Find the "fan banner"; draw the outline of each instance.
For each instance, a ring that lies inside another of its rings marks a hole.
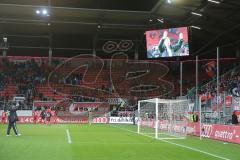
[[[238,86],[234,86],[231,90],[231,94],[232,93],[234,97],[240,97],[240,88]]]
[[[212,61],[210,62],[205,65],[205,69],[208,76],[212,78],[213,77],[216,75],[217,67],[216,66],[216,62],[214,61]]]
[[[238,97],[233,97],[233,104],[234,110],[240,110],[240,98]]]
[[[226,96],[225,99],[225,104],[226,108],[230,108],[232,104],[232,96]]]

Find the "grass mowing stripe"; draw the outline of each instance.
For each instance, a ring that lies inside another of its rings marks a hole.
[[[68,142],[70,145],[72,142],[70,134],[69,129],[66,130]]]
[[[161,139],[156,139],[162,141],[163,141],[163,142],[178,146],[184,148],[197,152],[199,152],[210,156],[224,160],[231,160],[231,159],[220,156],[207,152],[194,148],[190,147],[180,144],[176,143]],[[119,127],[112,125],[110,125],[110,126],[123,130],[127,131],[131,133],[138,134],[138,133],[131,130]],[[141,134],[139,134],[146,137],[153,138],[153,137],[147,135]]]

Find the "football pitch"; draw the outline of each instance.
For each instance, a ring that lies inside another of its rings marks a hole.
[[[201,140],[197,137],[187,137],[186,139],[158,140],[141,135],[136,134],[137,126],[129,125],[112,125],[108,124],[104,125],[94,125],[52,125],[48,126],[44,125],[18,125],[18,128],[23,135],[19,137],[14,137],[13,132],[11,137],[6,137],[6,126],[0,125],[0,160],[219,160],[240,160],[240,145],[225,143],[217,141],[205,139]]]

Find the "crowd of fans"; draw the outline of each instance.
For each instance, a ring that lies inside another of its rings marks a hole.
[[[37,95],[37,92],[35,86],[38,84],[44,84],[46,80],[46,71],[41,66],[45,64],[37,64],[34,60],[28,61],[19,61],[11,62],[7,60],[9,59],[2,59],[1,67],[2,71],[1,70],[2,76],[2,82],[4,82],[2,86],[6,87],[8,84],[11,85],[16,85],[16,91],[15,95],[8,95],[4,94],[6,99],[6,96],[16,96],[16,97],[20,96],[25,97],[25,105],[30,106]],[[6,101],[10,100],[9,97]]]
[[[218,123],[220,118],[221,123],[228,124],[230,124],[232,120],[231,118],[231,114],[236,111],[236,102],[235,98],[240,97],[240,72],[239,70],[240,66],[234,66],[236,67],[232,69],[227,71],[220,76],[219,81],[219,96],[217,99],[217,83],[216,74],[214,78],[208,83],[199,88],[199,95],[201,96],[202,106],[203,122],[208,123]],[[226,98],[226,96],[229,96],[230,94],[232,98],[231,100],[230,105],[235,106],[233,107],[229,107],[224,109],[224,106],[227,105]],[[194,90],[189,90],[188,95],[192,100],[195,100],[195,90],[193,89]]]
[[[219,87],[219,92],[221,93],[225,92],[227,94],[232,94],[235,96],[240,96],[240,72],[236,69],[235,69],[230,72],[228,72],[222,76],[221,75]],[[208,83],[202,87],[201,87],[200,91],[200,95],[210,97],[215,97],[217,93],[217,89],[216,76],[212,82]]]
[[[32,105],[34,100],[51,101],[57,100],[53,97],[48,97],[41,92],[39,92],[36,86],[43,86],[47,84],[47,80],[50,72],[51,72],[51,68],[44,64],[44,61],[41,61],[41,63],[37,63],[34,59],[28,60],[18,60],[14,61],[14,60],[10,61],[6,58],[3,58],[0,63],[0,101],[6,103],[11,100],[15,97],[24,97],[25,99],[23,103],[22,108],[26,108]],[[64,84],[80,85],[82,80],[82,74],[74,74],[63,78],[61,82]],[[95,101],[95,98],[89,98],[82,96],[73,96],[73,100],[77,102],[82,102],[87,101],[91,102]],[[13,94],[6,91],[8,85],[16,86],[16,93]],[[61,92],[61,88],[53,88],[52,92],[54,96]],[[55,62],[53,67],[59,64],[59,62]]]
[[[63,77],[63,84],[69,84],[76,85],[80,85],[82,81],[83,76],[81,75],[83,74],[73,74],[67,77]]]
[[[45,61],[36,62],[34,59],[30,60],[22,60],[10,61],[6,58],[7,59],[3,58],[0,63],[0,102],[6,102],[12,100],[13,96],[19,96],[25,97],[24,103],[22,108],[26,108],[32,105],[34,100],[49,101],[56,101],[58,95],[64,94],[64,88],[58,86],[71,84],[73,86],[69,92],[70,97],[67,98],[72,98],[76,102],[93,102],[101,100],[104,101],[103,97],[109,93],[113,93],[115,89],[113,87],[110,81],[109,77],[105,76],[108,83],[95,87],[97,89],[88,91],[84,88],[82,89],[74,86],[79,86],[83,84],[83,73],[78,73],[80,74],[73,73],[69,75],[63,72],[56,72],[52,74],[52,79],[55,80],[58,85],[57,88],[53,86],[51,91],[53,96],[48,97],[45,93],[37,88],[37,86],[46,86],[48,81],[49,75],[54,68],[61,62],[59,61],[54,62],[52,68],[47,65]],[[232,94],[232,89],[236,87],[235,92],[240,95],[240,74],[237,69],[232,71],[232,72],[221,77],[220,90],[221,92],[225,91]],[[216,80],[210,83],[209,83],[200,89],[200,94],[209,96],[213,97],[216,96]],[[129,88],[120,87],[116,85],[116,91],[120,93],[121,89],[124,95],[129,95]],[[16,93],[12,95],[6,91],[5,91],[8,85],[16,86]],[[161,95],[169,90],[167,86],[162,86],[162,88],[158,89],[158,95]],[[145,90],[154,89],[155,86],[143,86],[138,89]],[[172,98],[174,93],[168,93],[165,98]],[[133,76],[137,76],[141,73],[133,73],[132,77]],[[134,84],[139,84],[138,80],[133,82]],[[139,96],[144,97],[144,94]],[[120,82],[116,84],[124,83]],[[97,98],[93,98],[91,97],[99,97]],[[123,80],[125,81],[126,76]],[[152,77],[147,77],[150,79]]]

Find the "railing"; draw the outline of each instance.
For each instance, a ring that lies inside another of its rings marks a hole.
[[[235,96],[234,97],[230,91],[229,93],[229,89],[224,88],[224,90],[220,92],[219,96],[217,99],[216,92],[216,78],[214,78],[214,79],[207,83],[199,87],[199,90],[205,91],[204,92],[200,94],[202,98],[201,107],[202,115],[202,122],[206,124],[231,124],[231,118],[233,111],[238,110],[240,110],[240,97]],[[234,69],[229,70],[220,76],[220,82],[223,82],[225,78],[229,79],[234,78],[231,76],[237,75],[235,74],[239,73],[240,65],[237,66],[233,68]],[[192,100],[191,102],[196,103],[195,98],[195,88],[193,88],[187,94],[188,98]],[[208,88],[206,88],[210,86],[212,86],[209,88],[214,88],[215,95],[208,97],[210,95]],[[198,111],[199,107],[195,103],[195,107],[194,111]],[[218,102],[218,107],[217,104],[217,100]],[[229,87],[229,85],[226,86]]]
[[[220,81],[223,80],[221,79],[227,75],[232,73],[232,71],[239,69],[240,69],[240,65],[239,65],[235,67],[234,68],[229,70],[221,75],[220,77]],[[199,90],[203,89],[205,87],[209,86],[209,84],[211,84],[215,82],[216,80],[216,78],[214,78],[214,79],[199,87]],[[191,89],[187,92],[190,92],[194,94],[193,95],[194,97],[193,97],[187,93],[187,96],[191,99],[195,99],[195,91],[195,87]]]

